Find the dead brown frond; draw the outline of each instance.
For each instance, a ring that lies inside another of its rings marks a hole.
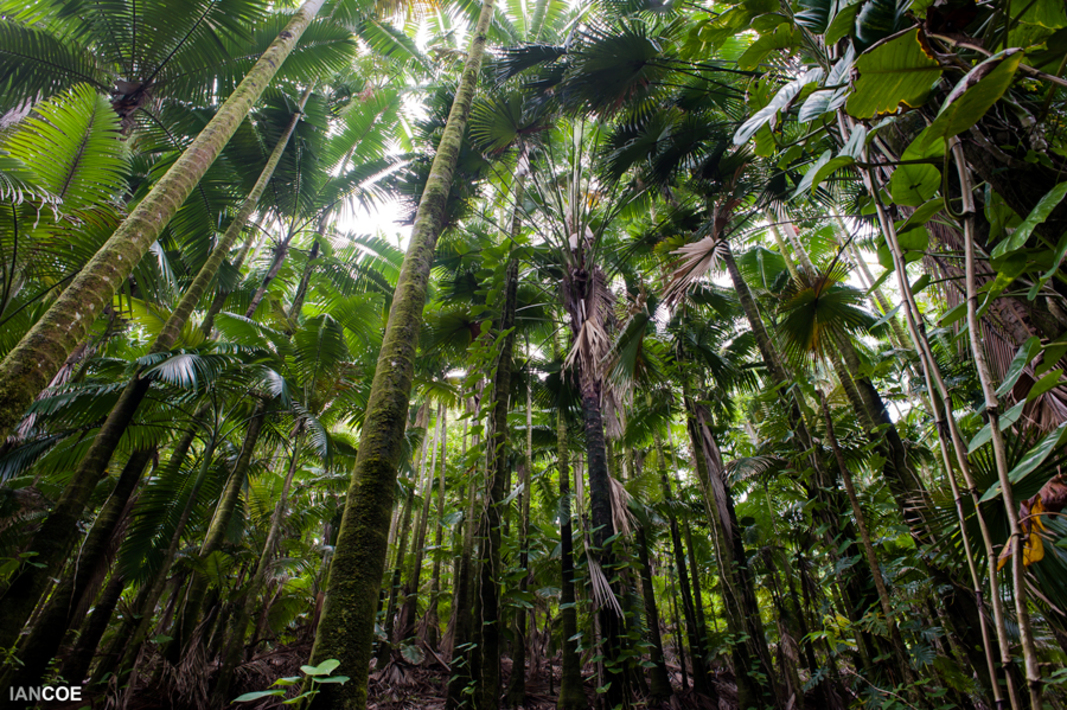
[[[679,302],[691,285],[716,266],[726,246],[722,239],[714,236],[708,236],[696,242],[684,245],[670,253],[680,256],[675,262],[670,281],[663,295],[664,300],[669,306]]]
[[[608,605],[620,618],[624,615],[620,604],[615,595],[605,574],[597,561],[591,555],[588,559],[588,569],[594,605],[598,609]]]
[[[610,499],[613,522],[615,532],[622,535],[629,535],[632,531],[636,520],[629,508],[630,495],[622,483],[613,477],[609,475],[610,489]]]

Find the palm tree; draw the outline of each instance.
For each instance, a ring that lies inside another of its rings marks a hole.
[[[194,189],[259,98],[322,6],[325,0],[309,0],[292,17],[215,115],[164,176],[138,204],[34,326],[0,363],[0,434],[6,435],[21,417],[24,409],[56,373],[73,350],[81,343],[95,319]],[[53,556],[45,552],[43,557],[51,567]]]

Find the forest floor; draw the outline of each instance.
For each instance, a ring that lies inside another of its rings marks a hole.
[[[450,672],[443,663],[429,655],[421,665],[412,665],[397,657],[380,671],[372,669],[368,690],[368,710],[441,710],[445,707],[446,687]],[[276,678],[298,674],[300,665],[306,661],[308,649],[289,646],[256,658],[238,669],[234,695],[264,689]],[[693,692],[691,688],[677,693],[668,701],[657,703],[648,701],[635,707],[651,710],[733,710],[736,706],[736,694],[732,676],[726,671],[717,677],[718,700]],[[526,700],[518,710],[555,710],[561,672],[558,660],[537,659],[527,669]],[[595,678],[586,676],[585,689],[590,709],[596,706]],[[246,710],[264,710],[281,706],[276,700],[245,704]],[[673,687],[680,688],[682,684],[681,668],[668,666]],[[511,661],[505,657],[502,661],[502,686],[506,687],[511,674]],[[146,703],[130,710],[157,710],[158,704]]]
[[[372,669],[368,690],[367,710],[443,710],[450,671],[440,659],[429,654],[421,664],[414,665],[397,656],[380,671]],[[148,682],[131,692],[126,710],[201,710],[209,706],[207,700],[217,669],[214,664],[197,665],[193,663],[161,670],[152,659],[145,664],[141,677]],[[236,669],[231,697],[268,689],[277,678],[300,675],[300,666],[306,663],[312,644],[307,640],[259,654]],[[694,692],[691,688],[676,693],[670,700],[662,702],[640,701],[632,706],[637,710],[733,710],[737,707],[735,687],[732,675],[725,670],[716,677],[717,700]],[[515,710],[555,710],[561,672],[559,661],[541,657],[531,663],[527,671],[526,700]],[[51,705],[52,710],[79,710],[86,707],[108,710],[116,707],[114,696],[102,693],[90,693],[81,703]],[[285,707],[279,698],[267,698],[239,705],[230,705],[243,710],[275,710]],[[595,677],[587,673],[584,686],[590,709],[596,707]],[[669,664],[672,687],[682,688],[681,668]],[[505,657],[502,661],[502,686],[506,688],[511,674],[511,661]],[[290,696],[300,691],[290,688]]]

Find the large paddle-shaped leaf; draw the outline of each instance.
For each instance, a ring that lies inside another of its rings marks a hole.
[[[879,114],[895,112],[901,104],[915,108],[924,102],[931,86],[942,74],[939,63],[932,58],[920,40],[919,29],[916,28],[882,44],[877,45],[857,59],[855,67],[859,74],[853,93],[846,102],[846,111],[855,118],[870,118]]]

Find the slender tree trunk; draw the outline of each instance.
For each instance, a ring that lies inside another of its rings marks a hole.
[[[402,512],[399,519],[399,534],[389,591],[389,599],[387,604],[384,625],[385,638],[380,640],[377,656],[377,667],[382,669],[389,660],[394,640],[395,621],[401,586],[401,576],[407,552],[408,541],[411,529],[411,520],[414,503],[415,493],[424,475],[426,452],[429,436],[425,431],[417,474],[405,499]],[[428,423],[428,404],[424,402],[416,415],[416,426],[426,430]]]
[[[959,138],[952,138],[951,150],[957,166],[962,193],[968,332],[972,354],[983,392],[986,407],[984,415],[990,428],[995,462],[1011,536],[1013,594],[1030,703],[1034,710],[1042,707],[1042,683],[1027,603],[1027,583],[1025,579],[1023,546],[1025,541],[1020,525],[1009,473],[1006,445],[999,424],[1000,405],[990,368],[983,348],[978,315],[979,301],[975,269],[974,224],[975,206],[969,169]]]
[[[678,576],[686,632],[690,648],[692,663],[693,688],[696,692],[714,697],[715,693],[708,676],[706,663],[707,651],[704,636],[700,633],[687,568],[685,552],[677,519],[673,512],[668,512],[668,520],[675,566]],[[666,461],[663,457],[663,451],[657,435],[655,439],[660,460],[660,476],[664,498],[669,508],[674,505],[675,501],[667,474]],[[684,656],[682,662],[684,679]]]
[[[272,514],[268,533],[256,569],[239,605],[229,631],[230,637],[223,653],[222,663],[212,694],[216,707],[226,706],[229,701],[229,689],[233,674],[243,655],[247,626],[253,615],[255,606],[260,602],[260,595],[267,587],[268,575],[282,531],[282,521],[286,512],[290,490],[298,465],[306,430],[302,422],[295,438],[289,466],[278,501]]]
[[[215,450],[218,443],[217,437],[212,433],[203,453],[201,465],[163,559],[161,567],[151,582],[147,584],[149,591],[143,602],[142,616],[133,633],[125,645],[119,664],[119,670],[134,669],[128,682],[126,693],[127,699],[135,686],[135,673],[141,649],[153,626],[154,611],[168,584],[169,574],[177,554],[180,543],[193,512],[198,495],[209,473]]]
[[[520,594],[526,593],[530,577],[528,548],[532,466],[532,389],[528,374],[526,385],[526,441],[523,463],[519,473],[523,490],[521,496],[520,540],[519,545],[520,553],[519,566],[524,571],[520,583]],[[513,706],[524,705],[526,697],[526,676],[527,614],[521,609],[516,612],[515,637],[513,644],[512,669],[507,696],[509,704]],[[527,362],[529,354],[529,345],[527,341]],[[521,194],[517,193],[517,198],[521,200]]]
[[[836,460],[852,509],[860,535],[864,552],[878,595],[880,604],[888,630],[892,647],[902,675],[898,680],[907,683],[909,687],[914,684],[915,678],[911,669],[907,651],[894,617],[890,595],[885,585],[866,521],[855,488],[853,480],[837,440],[832,417],[823,393],[819,390],[818,394],[822,412],[827,428],[827,439]]]
[[[650,682],[650,691],[653,699],[661,701],[670,697],[672,693],[664,657],[659,614],[656,604],[649,550],[648,530],[642,527],[637,530],[637,544],[641,568],[641,580],[647,632],[651,647],[649,659],[653,666],[649,668]]]
[[[460,553],[454,569],[454,577],[458,579],[453,602],[452,619],[451,667],[453,671],[447,685],[446,710],[452,710],[464,704],[465,692],[477,674],[477,652],[472,642],[475,637],[475,620],[479,618],[475,612],[477,595],[472,584],[475,537],[480,518],[476,514],[476,506],[478,501],[476,481],[479,477],[474,471],[477,467],[473,467],[466,500],[460,501],[465,507]],[[463,461],[467,461],[467,427],[465,424],[463,444]],[[473,437],[472,446],[477,451],[480,436],[476,433]],[[473,413],[470,406],[466,404],[468,417]]]
[[[517,296],[518,274],[518,258],[513,253],[507,266],[504,301],[498,329],[501,334],[510,331],[504,338],[496,364],[492,392],[490,433],[487,439],[488,451],[488,483],[481,524],[482,558],[479,575],[480,629],[481,640],[478,651],[480,657],[476,707],[480,710],[494,710],[499,706],[501,690],[500,649],[501,624],[498,587],[503,576],[501,567],[502,519],[502,502],[505,496],[508,467],[508,436],[507,417],[509,409],[515,335],[513,331]]]
[[[200,548],[199,557],[202,562],[219,549],[228,530],[238,503],[252,460],[253,453],[264,425],[267,413],[266,404],[260,402],[246,429],[241,449],[225,488],[221,496]],[[194,572],[173,632],[173,636],[168,655],[171,662],[176,663],[179,652],[185,653],[193,636],[208,587],[208,578]]]
[[[777,705],[777,689],[765,635],[751,583],[731,498],[722,478],[722,462],[703,409],[687,400],[685,409],[692,414],[687,421],[694,452],[694,465],[706,499],[709,518],[716,530],[716,536],[721,542],[718,553],[728,628],[734,636],[747,639],[732,646],[740,705]]]
[[[268,85],[322,5],[323,0],[307,0],[193,142],[64,290],[46,313],[0,363],[0,438],[8,434],[36,395],[49,381],[77,345],[84,339],[95,320],[210,167]]]
[[[434,558],[431,585],[431,594],[426,618],[427,634],[427,642],[430,646],[435,648],[439,647],[440,622],[438,615],[438,605],[440,593],[443,536],[445,508],[445,483],[448,457],[447,448],[447,409],[442,405],[439,411],[439,416],[441,420],[441,441],[442,461],[441,472],[438,478],[437,507],[437,521],[434,540]]]
[[[559,476],[560,496],[561,572],[562,581],[560,607],[563,635],[560,691],[557,703],[558,710],[580,710],[586,706],[577,641],[578,628],[573,558],[572,501],[570,482],[570,470],[566,424],[562,409],[557,409],[557,467]]]
[[[1018,710],[1019,705],[1011,670],[1010,643],[1007,636],[998,583],[992,561],[994,557],[991,537],[979,504],[976,485],[972,476],[965,446],[952,413],[951,398],[926,336],[925,324],[908,282],[906,268],[894,223],[880,197],[882,188],[872,167],[861,172],[868,192],[873,196],[879,223],[888,244],[904,305],[905,320],[913,342],[919,355],[933,410],[938,418],[939,442],[946,473],[955,499],[960,532],[966,554],[972,585],[972,590],[961,588],[943,574],[944,581],[958,588],[948,599],[946,611],[960,635],[967,640],[963,645],[977,674],[988,673],[989,685],[996,705],[1001,706],[1003,697],[996,676],[995,661],[998,654],[1005,671],[1007,697],[1013,710]],[[990,561],[988,568],[988,582],[997,642],[995,647],[989,635],[984,612],[984,596],[973,557],[962,504],[962,499],[952,468],[948,449],[950,443],[974,505],[987,557]],[[839,112],[838,121],[842,131],[848,133],[853,122],[843,112]],[[980,640],[975,633],[976,627],[980,632]]]
[[[319,623],[312,655],[313,664],[332,657],[341,661],[340,671],[353,679],[344,685],[331,685],[313,701],[316,707],[334,710],[361,710],[365,705],[376,606],[386,554],[385,541],[413,375],[415,352],[436,241],[442,227],[445,206],[469,113],[482,60],[488,27],[493,14],[493,0],[484,0],[453,105],[419,205],[409,249],[399,277],[369,397],[357,459],[329,579],[323,614]]]
[[[408,581],[403,590],[404,601],[400,614],[398,639],[402,641],[414,635],[417,613],[418,595],[425,550],[425,540],[432,499],[434,478],[436,473],[437,453],[441,437],[441,426],[443,405],[440,405],[436,421],[438,431],[432,442],[431,460],[422,490],[423,503],[421,512],[417,522],[412,547],[413,558],[408,577]]]
[[[78,640],[62,666],[60,675],[76,685],[86,677],[94,655],[109,625],[111,618],[125,588],[126,580],[116,570],[107,585],[96,600],[92,613],[88,616],[79,631]]]

